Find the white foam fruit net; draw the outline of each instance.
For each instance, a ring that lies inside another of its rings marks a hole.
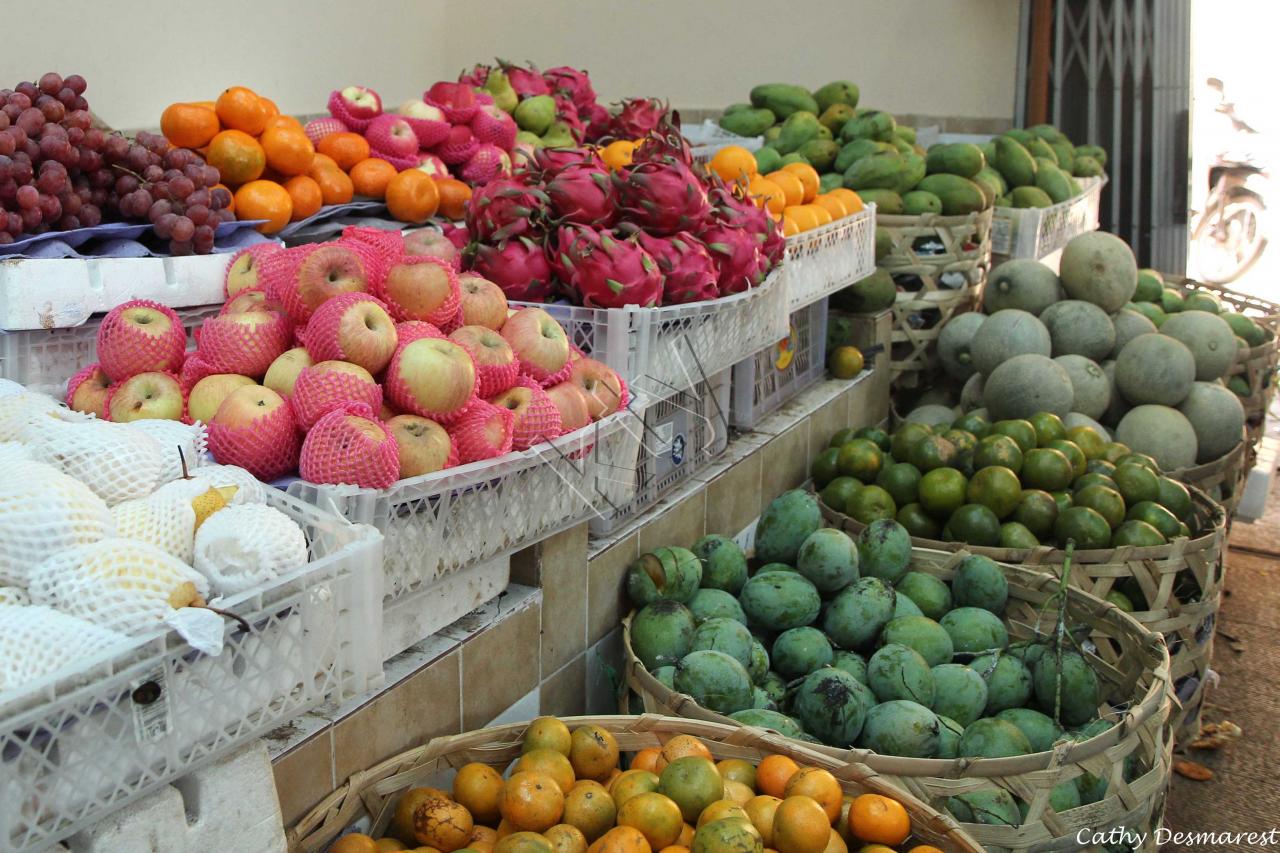
[[[132,429],[129,425],[112,423],[93,419],[76,423],[51,418],[29,437],[28,445],[37,458],[80,480],[110,505],[150,495],[160,483],[161,474],[168,466],[164,450],[158,441],[144,431]]]
[[[32,571],[28,587],[33,603],[47,605],[101,626],[127,634],[139,634],[157,628],[175,609],[192,603],[197,596],[208,596],[208,584],[205,578],[180,560],[152,545],[135,540],[108,538],[95,543],[65,550],[47,559]]]
[[[113,534],[113,520],[110,510],[104,501],[84,484],[49,465],[37,462],[17,462],[6,467],[0,481],[0,583],[27,587],[31,570],[49,556],[65,549],[96,542]]]
[[[0,605],[0,624],[5,627],[0,633],[0,691],[15,688],[116,645],[128,641],[124,635],[45,606]]]
[[[41,415],[45,415],[58,410],[62,406],[55,400],[45,394],[23,391],[24,392],[0,396],[0,441],[24,441],[27,436],[27,429],[29,422]]]
[[[157,493],[147,497],[121,503],[112,508],[116,536],[148,543],[186,563],[191,564],[196,515],[190,499],[174,491]]]
[[[30,604],[30,596],[24,589],[13,586],[0,586],[0,606],[11,605],[25,605]]]
[[[196,531],[193,566],[208,578],[216,592],[223,595],[235,594],[303,567],[308,561],[307,541],[301,528],[283,512],[262,504],[225,507],[211,515]]]
[[[202,482],[206,486],[196,492],[193,497],[203,493],[211,487],[216,488],[228,486],[236,486],[237,490],[230,503],[234,505],[259,504],[267,503],[266,486],[245,469],[234,465],[211,464],[202,466],[193,472],[194,479]]]
[[[185,424],[178,421],[162,419],[143,419],[128,423],[126,427],[148,434],[160,444],[165,465],[157,482],[166,483],[182,476],[181,457],[185,457],[188,469],[194,469],[207,448],[207,428],[201,424]],[[178,452],[180,447],[182,456]]]
[[[35,461],[30,451],[24,444],[16,441],[0,441],[0,470],[12,463],[20,461]]]

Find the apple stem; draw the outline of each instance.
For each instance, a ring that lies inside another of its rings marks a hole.
[[[185,455],[181,446],[178,446],[177,450],[179,455],[182,472],[182,480],[188,480],[192,479],[190,475],[187,463],[185,459]]]

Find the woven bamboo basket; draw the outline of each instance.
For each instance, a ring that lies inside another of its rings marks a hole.
[[[484,763],[502,771],[521,754],[521,745],[528,723],[518,723],[439,738],[402,753],[353,776],[286,832],[289,853],[321,853],[348,828],[358,824],[368,833],[379,837],[389,824],[401,791],[420,786],[450,787],[453,771],[471,762]],[[929,843],[948,853],[983,853],[983,847],[961,829],[954,819],[899,788],[863,764],[851,762],[833,766],[829,759],[797,742],[757,728],[651,715],[562,718],[571,729],[592,723],[613,733],[623,754],[662,745],[677,735],[688,734],[703,740],[716,760],[739,758],[756,763],[768,754],[784,754],[803,766],[829,766],[847,794],[877,793],[901,802],[911,817],[913,843]]]
[[[1173,701],[1168,652],[1162,640],[1119,609],[1080,590],[1067,589],[1067,615],[1070,623],[1086,625],[1098,652],[1090,659],[1108,698],[1102,713],[1117,724],[1099,736],[1080,742],[1063,741],[1051,751],[1000,759],[917,759],[881,755],[865,750],[813,745],[809,748],[828,757],[836,766],[859,761],[931,805],[944,808],[947,797],[1000,787],[1029,804],[1028,814],[1019,826],[961,823],[961,827],[988,849],[1022,852],[1081,849],[1074,839],[1081,829],[1102,830],[1120,826],[1148,834],[1144,852],[1157,849],[1151,833],[1162,821],[1171,763],[1172,743],[1166,721]],[[1059,579],[1024,566],[1002,566],[1010,585],[1005,620],[1012,641],[1029,638],[1052,628],[1057,613],[1044,607],[1059,588]],[[630,618],[625,620],[623,637],[627,684],[639,695],[646,711],[732,724],[730,718],[699,706],[691,697],[672,691],[648,673],[631,649]],[[1109,780],[1107,793],[1100,801],[1056,814],[1048,804],[1052,788],[1086,773]],[[967,551],[914,558],[912,568],[948,581]],[[1132,772],[1125,773],[1126,761],[1132,763]]]
[[[891,366],[894,385],[916,387],[920,374],[936,366],[936,340],[946,322],[956,313],[966,310],[977,304],[991,264],[991,230],[993,211],[989,209],[981,212],[959,216],[922,215],[918,216],[877,215],[877,229],[887,233],[890,239],[890,249],[877,263],[892,275],[900,289],[893,309],[892,355]]]
[[[1131,579],[1141,590],[1143,599],[1133,602],[1137,609],[1131,616],[1148,630],[1164,636],[1171,656],[1170,673],[1177,699],[1168,721],[1177,741],[1186,742],[1198,735],[1206,677],[1211,662],[1215,624],[1225,571],[1226,517],[1223,507],[1192,486],[1194,538],[1181,538],[1162,546],[1140,548],[1132,546],[1074,552],[1071,565],[1070,584],[1102,600],[1124,579]],[[1066,552],[1046,546],[1029,550],[986,547],[912,537],[914,559],[924,562],[946,560],[943,555],[961,551],[986,556],[997,561],[1059,576]],[[861,522],[820,502],[825,521],[855,537],[866,528]]]
[[[1199,489],[1221,504],[1228,520],[1232,517],[1243,495],[1245,482],[1249,472],[1248,458],[1251,449],[1247,441],[1242,439],[1233,449],[1216,460],[1167,472],[1169,477]]]

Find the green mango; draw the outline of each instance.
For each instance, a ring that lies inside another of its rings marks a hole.
[[[749,97],[753,107],[770,109],[779,120],[784,120],[795,112],[806,111],[816,115],[820,110],[817,102],[809,92],[802,87],[789,84],[775,83],[759,85],[751,89]]]
[[[762,147],[755,152],[755,156],[758,172],[763,175],[775,171],[782,166],[783,156],[777,149],[769,145]]]
[[[819,123],[834,132],[838,132],[845,124],[854,117],[854,108],[846,103],[833,103],[824,109],[819,116]]]
[[[812,96],[818,106],[818,112],[824,112],[834,105],[841,105],[849,107],[850,114],[857,106],[860,95],[859,87],[850,81],[834,81],[821,87],[813,92]]]
[[[904,211],[902,199],[900,195],[892,190],[886,189],[865,189],[857,192],[865,204],[877,204],[877,215],[902,215]],[[878,232],[877,237],[877,258],[881,257],[880,248],[880,236]]]
[[[856,117],[845,124],[841,130],[841,137],[845,142],[863,138],[872,139],[882,141],[888,141],[892,139],[896,126],[896,122],[893,116],[886,112],[878,110],[871,110]]]
[[[1011,194],[1012,208],[1046,208],[1052,206],[1053,200],[1047,193],[1035,186],[1020,186],[1014,188]]]
[[[918,190],[931,193],[938,197],[941,202],[943,214],[949,216],[966,214],[982,210],[986,205],[986,197],[979,185],[968,179],[952,174],[940,173],[926,176],[918,185]]]
[[[798,153],[802,156],[821,173],[826,171],[832,167],[840,147],[834,141],[819,139],[814,139],[801,146]]]
[[[719,121],[720,126],[727,131],[741,136],[752,137],[761,135],[775,124],[776,118],[770,110],[761,108],[757,109],[748,106],[744,109],[740,109],[733,112],[726,112]]]
[[[805,111],[798,111],[793,113],[783,121],[779,135],[774,145],[784,155],[797,151],[806,143],[817,138],[818,131],[821,126],[815,114]]]
[[[907,164],[903,157],[896,152],[890,153],[881,152],[858,160],[844,173],[844,184],[847,188],[856,190],[883,188],[890,189],[897,186],[900,174],[905,170]]]
[[[875,153],[880,149],[875,141],[867,139],[858,139],[847,143],[841,147],[834,163],[834,168],[841,173],[847,170],[857,160]]]
[[[931,146],[928,150],[926,163],[929,174],[946,173],[965,178],[971,178],[977,174],[987,165],[980,147],[971,143],[944,143]]]

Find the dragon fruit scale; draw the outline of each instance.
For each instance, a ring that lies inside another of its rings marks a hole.
[[[626,139],[639,139],[647,135],[666,121],[669,111],[668,106],[657,98],[636,98],[623,101],[618,114],[613,118],[612,128],[614,137]]]
[[[778,224],[763,207],[758,206],[749,198],[743,196],[724,186],[716,186],[709,194],[715,209],[713,216],[720,221],[755,233],[770,269],[782,261],[785,251],[785,238]]]
[[[586,142],[593,143],[609,135],[611,131],[613,116],[605,106],[596,103],[579,110],[579,116],[587,125],[584,132]]]
[[[499,65],[506,75],[511,86],[521,99],[534,96],[550,94],[550,88],[546,81],[536,68],[519,66],[503,60],[498,60]]]
[[[704,226],[711,212],[711,206],[701,180],[688,165],[673,157],[665,157],[659,160],[636,164],[613,174],[619,188],[621,212],[623,216],[653,234],[668,235],[683,231],[697,232]]]
[[[637,235],[641,246],[653,256],[664,278],[663,304],[680,304],[715,299],[719,294],[718,285],[719,267],[704,243],[688,232],[680,232],[669,237],[657,237],[641,231]]]
[[[604,169],[606,165],[597,152],[591,148],[540,148],[535,150],[530,171],[536,174],[537,178],[544,183],[554,179],[559,173],[572,166],[587,165]]]
[[[617,194],[608,170],[594,165],[580,164],[565,168],[545,185],[545,191],[550,201],[551,210],[559,220],[578,224],[605,227],[612,223],[616,213]]]
[[[545,192],[515,179],[496,179],[476,189],[468,203],[466,213],[466,224],[471,239],[489,243],[498,243],[513,237],[541,235],[549,201]]]
[[[563,94],[569,96],[575,106],[581,109],[588,108],[596,102],[596,94],[587,71],[564,66],[559,66],[545,71],[542,76],[553,94]]]
[[[527,237],[517,237],[496,245],[486,244],[474,246],[470,254],[470,270],[500,286],[509,300],[515,301],[538,302],[546,301],[554,292],[555,286],[553,271],[540,245]]]
[[[719,264],[718,290],[721,296],[742,292],[763,282],[769,264],[762,253],[756,236],[748,230],[717,222],[698,234]]]
[[[651,254],[641,247],[637,238],[628,239],[613,233],[579,225],[565,225],[558,229],[556,266],[564,282],[580,294],[586,307],[609,308],[636,305],[647,307],[660,306],[663,294],[663,279],[657,263]]]

